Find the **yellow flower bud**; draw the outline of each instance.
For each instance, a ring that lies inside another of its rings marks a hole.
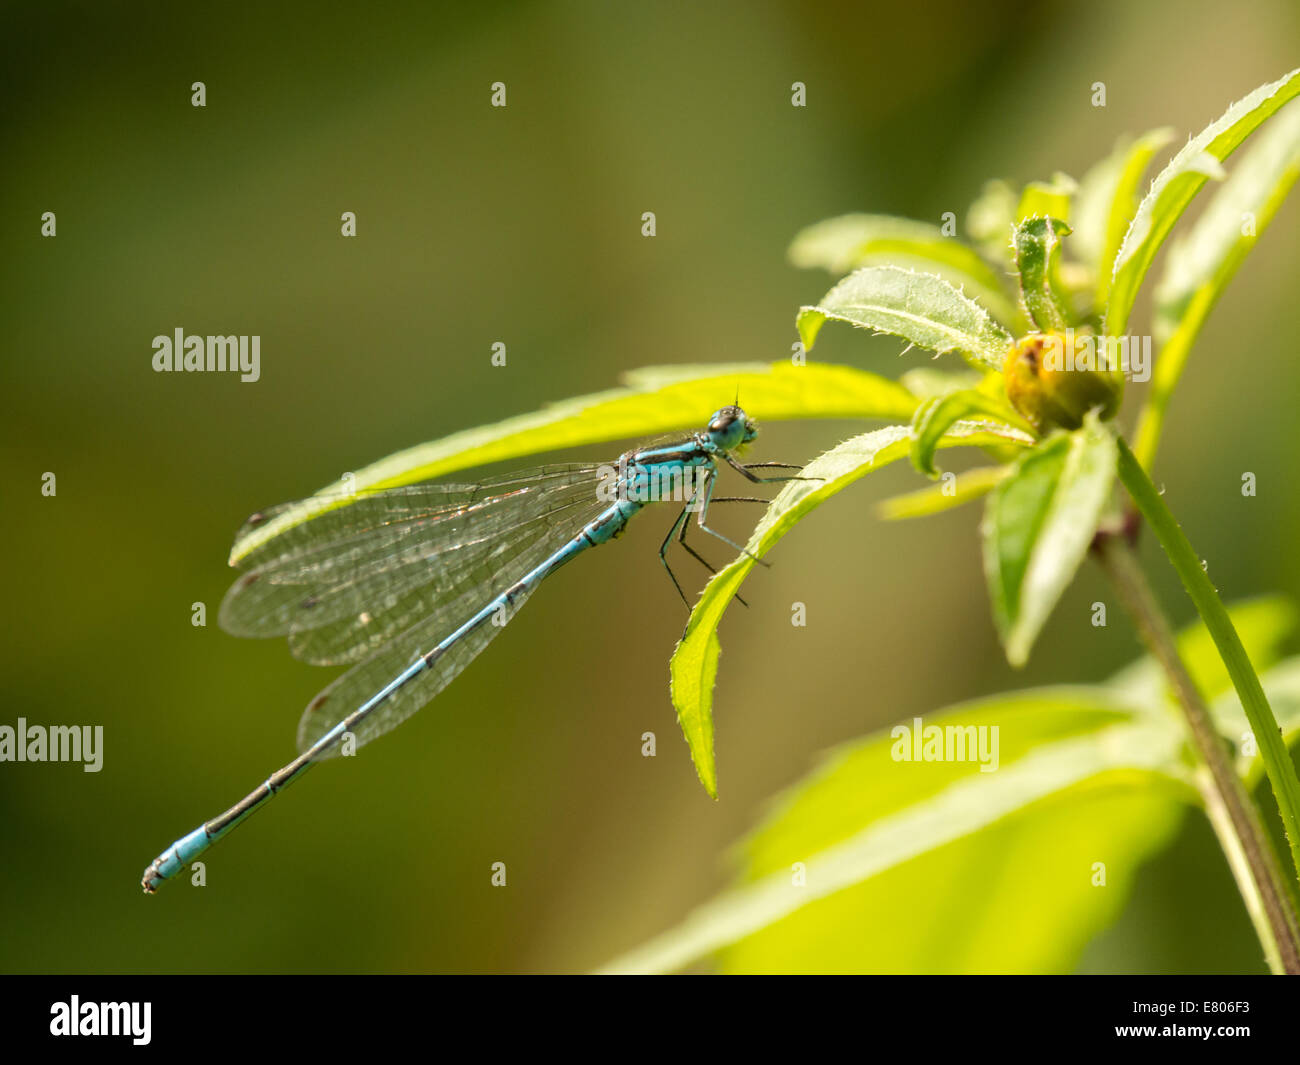
[[[1063,334],[1055,332],[1030,334],[1018,340],[1009,351],[1004,367],[1004,383],[1007,396],[1013,407],[1041,432],[1055,428],[1076,429],[1082,424],[1084,415],[1091,409],[1099,408],[1102,420],[1112,418],[1118,410],[1122,399],[1124,380],[1120,368],[1109,368],[1104,348],[1092,334],[1075,335],[1072,329]]]

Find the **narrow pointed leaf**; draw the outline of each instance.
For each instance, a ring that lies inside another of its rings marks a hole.
[[[995,619],[1010,664],[1024,666],[1033,644],[1059,598],[1085,556],[1110,493],[1116,469],[1117,450],[1113,435],[1091,413],[1080,429],[1058,435],[1023,455],[1010,475],[988,496],[982,532],[985,572]]]
[[[1275,81],[1262,86],[1232,105],[1224,114],[1188,142],[1158,175],[1138,207],[1113,264],[1105,333],[1112,336],[1123,335],[1139,288],[1160,246],[1213,170],[1213,164],[1221,163],[1262,123],[1300,92],[1300,68]]]
[[[931,477],[937,477],[939,471],[934,467],[933,457],[940,440],[956,422],[978,416],[994,420],[1000,430],[1013,427],[1020,430],[1027,442],[1034,440],[1034,430],[1004,402],[977,390],[963,390],[925,401],[917,409],[910,427],[911,447],[910,457],[913,465],[918,471]]]
[[[906,455],[910,434],[904,426],[891,426],[851,438],[806,465],[799,476],[807,479],[788,483],[770,505],[746,545],[748,553],[739,557],[711,578],[690,616],[686,630],[675,651],[670,665],[672,700],[702,784],[712,797],[718,796],[713,740],[712,706],[720,647],[716,631],[729,605],[758,558],[766,554],[785,534],[812,511],[861,477]],[[976,423],[958,423],[941,442],[940,446],[986,446],[1009,438]]]
[[[1286,107],[1252,142],[1187,235],[1174,243],[1167,258],[1164,273],[1156,289],[1157,336],[1162,342],[1167,339],[1197,293],[1208,285],[1221,289],[1264,230],[1300,173],[1300,104]]]
[[[1103,306],[1108,295],[1111,278],[1111,266],[1138,205],[1141,182],[1153,157],[1174,138],[1174,130],[1164,127],[1148,132],[1131,142],[1126,138],[1117,145],[1114,151],[1084,175],[1075,206],[1073,248],[1096,275],[1095,305]]]
[[[882,501],[877,508],[878,515],[885,520],[902,520],[928,516],[961,506],[985,495],[1011,471],[1005,466],[993,466],[974,469],[958,474],[944,474],[944,482]]]
[[[814,363],[798,366],[786,361],[768,363],[647,368],[625,375],[626,386],[578,397],[490,425],[461,432],[390,455],[331,485],[241,537],[231,549],[231,565],[279,534],[333,508],[348,504],[349,494],[391,488],[437,478],[455,471],[541,452],[601,442],[630,439],[667,431],[698,429],[713,410],[730,402],[738,390],[748,412],[763,421],[802,418],[910,418],[917,401],[898,383],[855,368]]]
[[[941,354],[956,350],[976,366],[1000,369],[1011,341],[1010,335],[979,305],[938,276],[885,266],[868,267],[855,271],[830,290],[818,305],[802,307],[796,323],[806,349],[811,349],[822,326],[827,320],[842,321],[858,327],[902,337],[913,344]]]
[[[1300,104],[1291,103],[1259,133],[1185,238],[1172,244],[1156,294],[1154,334],[1161,347],[1133,448],[1145,469],[1152,466],[1168,404],[1184,370],[1190,351],[1215,304],[1286,198],[1300,175]]]
[[[978,388],[985,379],[994,375],[969,368],[945,369],[934,366],[920,366],[900,374],[899,381],[914,396],[919,400],[934,398],[960,390]]]
[[[1016,312],[996,273],[975,250],[931,224],[889,216],[865,214],[851,214],[822,221],[799,232],[789,250],[789,258],[796,267],[821,267],[837,275],[868,265],[891,265],[934,273],[983,304],[1005,325],[1016,323]]]

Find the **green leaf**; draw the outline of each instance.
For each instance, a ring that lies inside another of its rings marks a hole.
[[[802,909],[720,953],[719,968],[728,973],[1065,974],[1075,970],[1086,946],[1120,917],[1140,877],[1144,863],[1170,845],[1191,806],[1191,795],[1173,793],[1156,774],[1118,769],[1066,787],[979,830]],[[1106,883],[1092,882],[1099,856],[1104,856]],[[880,918],[884,914],[906,915],[899,921]]]
[[[984,566],[995,620],[1010,664],[1023,667],[1043,625],[1086,554],[1110,494],[1117,464],[1117,450],[1113,435],[1090,413],[1081,429],[1055,436],[1020,457],[1013,472],[988,497],[982,531]]]
[[[1300,174],[1300,104],[1291,103],[1257,136],[1188,234],[1171,247],[1162,279],[1157,287],[1154,332],[1161,346],[1150,390],[1140,418],[1134,450],[1143,468],[1152,468],[1168,405],[1184,370],[1192,348],[1208,316],[1248,253],[1265,231]]]
[[[1032,442],[1036,434],[1033,428],[1011,409],[1007,403],[977,390],[963,390],[925,401],[918,406],[910,427],[911,447],[911,461],[918,472],[937,478],[939,471],[934,467],[933,457],[940,440],[956,422],[978,415],[986,416],[1002,424],[997,427],[1000,431],[1013,427],[1020,430],[1026,442]]]
[[[1229,616],[1257,672],[1277,663],[1283,645],[1296,629],[1298,620],[1296,606],[1283,596],[1268,596],[1236,602],[1228,608]],[[1176,637],[1178,652],[1198,690],[1206,698],[1212,700],[1232,690],[1231,679],[1204,624],[1198,620],[1179,631]],[[1160,664],[1148,655],[1115,674],[1107,683],[1131,702],[1151,708],[1173,703],[1175,698]]]
[[[1260,680],[1279,727],[1288,746],[1293,748],[1300,733],[1300,657],[1291,657],[1260,675]],[[1248,755],[1242,753],[1243,738],[1252,732],[1240,700],[1235,691],[1226,691],[1213,703],[1212,711],[1220,730],[1238,752],[1238,767],[1245,777],[1248,789],[1254,789],[1265,775],[1267,766],[1257,743],[1255,753]]]
[[[832,288],[818,305],[802,307],[796,324],[806,349],[810,351],[823,324],[829,319],[904,338],[916,345],[941,354],[956,350],[974,364],[986,368],[1000,368],[1011,342],[1011,336],[989,316],[987,311],[939,277],[886,266],[858,269]]]
[[[712,704],[721,650],[715,621],[713,626],[701,630],[700,635],[694,642],[688,642],[690,635],[689,627],[675,649],[670,664],[670,691],[680,728],[686,741],[699,779],[710,797],[716,800],[718,795]],[[699,607],[690,615],[693,622]]]
[[[1294,656],[1286,659],[1261,675],[1261,681],[1272,705],[1279,725],[1290,740],[1300,732],[1300,656]],[[1245,715],[1241,712],[1240,720],[1245,722]],[[1229,696],[1235,699],[1235,691]],[[1240,713],[1240,704],[1238,700],[1237,708]]]
[[[944,484],[928,486],[919,490],[890,498],[877,505],[877,515],[885,520],[901,520],[928,516],[958,507],[985,495],[1011,471],[1008,466],[992,466],[973,469],[959,474],[944,474]]]
[[[717,628],[728,605],[754,563],[748,555],[741,555],[711,579],[694,609],[670,663],[672,700],[701,782],[710,796],[717,799],[716,767],[713,745],[712,703],[720,650]],[[803,515],[866,474],[899,458],[905,451],[908,433],[905,427],[892,426],[849,439],[806,465],[799,475],[809,479],[788,483],[773,501],[746,546],[749,554],[761,557]]]
[[[867,265],[892,265],[936,274],[959,289],[967,290],[1002,322],[1011,325],[1017,321],[1015,309],[1007,297],[999,278],[978,253],[954,237],[945,236],[939,227],[914,220],[872,214],[849,214],[824,221],[803,229],[795,238],[789,250],[789,259],[797,267],[821,267],[837,275]]]
[[[1283,736],[1289,741],[1300,731],[1300,657],[1293,657],[1267,671],[1259,670],[1260,680]],[[1238,766],[1252,786],[1264,772],[1265,764],[1257,744],[1248,757],[1241,753],[1244,738],[1253,733],[1239,697],[1233,689],[1221,694],[1212,705],[1212,714],[1221,734],[1228,739],[1238,753]]]
[[[765,825],[745,844],[746,881],[688,916],[682,925],[613,963],[606,971],[659,972],[675,970],[729,947],[722,960],[732,971],[1051,971],[1068,967],[1088,938],[1118,912],[1139,859],[1166,840],[1177,821],[1177,803],[1194,801],[1194,792],[1178,780],[1179,733],[1171,722],[1138,721],[1139,713],[1102,688],[1062,688],[1022,692],[969,703],[924,718],[923,724],[969,738],[965,729],[998,726],[998,771],[982,772],[975,760],[901,761],[912,745],[894,729],[846,746],[782,801]],[[1099,892],[1090,882],[1093,861],[1107,861],[1108,890]],[[791,883],[795,862],[804,868],[804,885]]]
[[[1065,222],[1053,217],[1033,217],[1020,222],[1012,235],[1022,298],[1025,308],[1039,330],[1063,332],[1073,321],[1060,279],[1061,239],[1072,231]]]
[[[1072,201],[1079,185],[1068,175],[1058,171],[1050,182],[1031,182],[1024,187],[1018,206],[1015,221],[1017,225],[1033,217],[1043,216],[1052,217],[1068,222],[1071,216]]]
[[[1271,220],[1300,173],[1300,105],[1287,107],[1255,140],[1186,236],[1174,243],[1167,258],[1164,273],[1156,289],[1156,336],[1162,343],[1168,339],[1196,297],[1215,299]],[[1252,225],[1246,225],[1248,215]]]
[[[1111,280],[1111,266],[1138,205],[1140,184],[1153,157],[1174,138],[1174,130],[1166,127],[1150,131],[1131,142],[1125,137],[1112,153],[1089,170],[1082,180],[1075,208],[1075,231],[1071,246],[1096,275],[1095,306],[1104,306]]]
[[[1182,780],[1183,725],[1177,715],[1151,712],[1164,696],[1160,667],[1147,655],[1104,685],[1035,689],[982,699],[924,716],[924,727],[999,725],[998,771],[983,774],[972,760],[898,761],[892,756],[901,737],[891,730],[839,747],[811,774],[782,797],[767,820],[743,845],[744,880],[670,931],[608,966],[611,972],[671,971],[716,954],[729,971],[1058,972],[1072,968],[1086,942],[1119,914],[1140,861],[1170,840],[1183,810],[1200,799]],[[1235,603],[1229,610],[1256,666],[1271,665],[1298,618],[1290,602],[1274,597]],[[1196,623],[1178,633],[1179,651],[1200,689],[1212,697],[1225,734],[1240,741],[1230,684],[1203,624]],[[1290,736],[1300,730],[1300,658],[1291,658],[1261,675],[1279,722]],[[1093,887],[1091,873],[1094,861],[1106,862],[1107,889]],[[794,889],[790,874],[795,861],[805,865],[806,886]],[[1258,758],[1248,771],[1259,776]]]
[[[923,366],[911,369],[900,375],[899,381],[918,400],[935,398],[960,390],[978,388],[987,378],[1000,376],[964,367],[956,370],[944,369],[933,366]]]
[[[724,613],[757,559],[762,557],[805,516],[858,479],[902,457],[908,451],[909,431],[904,426],[891,426],[851,438],[806,465],[800,475],[803,480],[790,482],[774,499],[750,537],[744,553],[710,579],[693,611],[685,632],[675,650],[670,667],[673,702],[702,784],[711,796],[718,797],[713,741],[712,706],[720,647],[716,632]],[[940,446],[985,446],[991,443],[1014,438],[988,425],[959,424],[940,442]]]
[[[1280,79],[1260,87],[1230,107],[1225,114],[1188,142],[1157,176],[1137,210],[1114,261],[1104,333],[1111,336],[1123,335],[1139,288],[1157,252],[1180,216],[1217,166],[1231,154],[1253,130],[1300,92],[1300,68]]]
[[[758,419],[829,418],[910,418],[917,401],[902,386],[885,378],[850,367],[779,361],[771,364],[757,363],[645,368],[626,375],[624,387],[578,397],[484,427],[464,431],[393,454],[291,506],[235,541],[230,558],[232,565],[283,532],[325,512],[347,504],[357,493],[401,486],[440,477],[455,471],[551,450],[701,427],[712,411],[731,401],[738,389],[747,411]]]

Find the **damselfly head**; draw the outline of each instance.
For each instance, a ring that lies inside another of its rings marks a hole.
[[[757,427],[739,406],[733,405],[719,409],[711,416],[707,430],[707,434],[714,445],[725,450],[729,450],[750,442],[757,436]]]

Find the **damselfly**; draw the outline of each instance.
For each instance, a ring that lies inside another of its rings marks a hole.
[[[429,484],[364,494],[265,541],[244,557],[245,574],[229,589],[220,611],[220,624],[236,636],[288,636],[294,656],[316,664],[353,666],[311,701],[298,724],[298,756],[230,809],[176,841],[146,868],[141,884],[150,894],[320,760],[353,749],[391,730],[430,701],[477,656],[543,580],[581,552],[614,539],[645,504],[675,499],[684,505],[658,552],[683,602],[687,600],[666,558],[674,537],[696,560],[709,565],[685,540],[693,512],[699,527],[742,553],[745,549],[706,524],[712,501],[767,502],[753,497],[714,497],[713,488],[722,463],[754,483],[789,481],[793,476],[760,476],[755,469],[799,469],[784,463],[742,464],[735,455],[756,437],[757,427],[737,405],[717,410],[704,430],[683,439],[626,452],[614,466],[554,465],[469,485]],[[274,510],[249,519],[256,526],[274,517]]]

